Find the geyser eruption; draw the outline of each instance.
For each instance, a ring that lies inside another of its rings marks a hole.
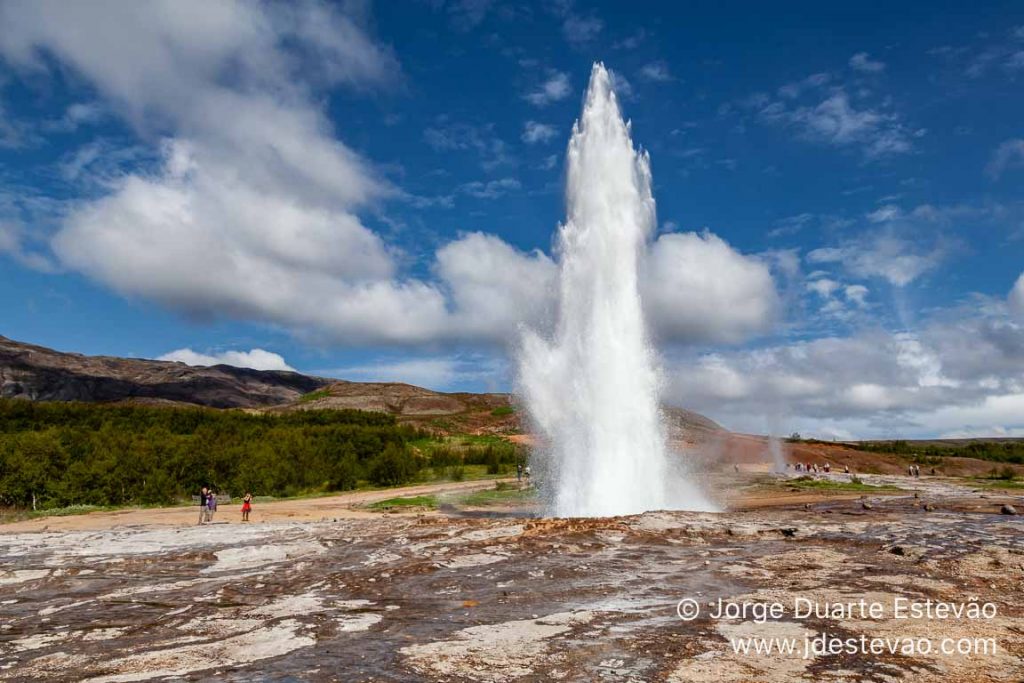
[[[567,153],[566,221],[559,229],[557,250],[560,260],[560,311],[553,339],[548,341],[530,332],[524,338],[519,373],[519,390],[537,427],[544,437],[542,469],[550,489],[549,511],[556,516],[600,516],[637,513],[657,509],[712,509],[706,498],[669,463],[659,404],[659,375],[645,326],[638,284],[638,268],[656,222],[648,155],[633,148],[629,126],[623,121],[608,72],[602,64],[594,64],[581,118],[574,126]]]

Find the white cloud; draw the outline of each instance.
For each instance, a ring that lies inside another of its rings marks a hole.
[[[475,152],[479,157],[481,167],[488,171],[498,167],[511,164],[513,160],[509,153],[507,144],[493,132],[493,125],[480,126],[471,124],[450,122],[446,117],[440,117],[435,125],[427,128],[424,132],[424,140],[436,151],[446,152],[456,150],[467,150]]]
[[[454,309],[447,324],[465,335],[509,340],[521,322],[542,325],[551,317],[556,294],[557,268],[551,259],[539,251],[526,254],[515,249],[497,237],[480,233],[470,233],[438,250],[435,271],[451,292]]]
[[[661,235],[652,246],[642,273],[642,290],[646,310],[650,323],[659,337],[669,341],[714,341],[735,342],[768,330],[775,321],[779,311],[779,300],[769,268],[759,259],[742,255],[720,238],[710,233],[672,233]]]
[[[825,72],[819,72],[808,76],[801,80],[785,84],[778,89],[778,94],[783,97],[791,99],[795,99],[805,92],[823,87],[832,80],[832,75]],[[766,96],[762,95],[753,97],[750,103],[760,107],[767,105],[770,100]]]
[[[849,285],[844,288],[844,294],[847,299],[862,308],[867,306],[866,298],[869,292],[868,288],[862,285]]]
[[[1006,170],[1024,166],[1024,139],[1019,138],[1007,140],[1000,144],[993,153],[986,169],[987,174],[994,179],[998,179]]]
[[[815,249],[808,253],[807,260],[812,263],[838,263],[855,276],[863,278],[881,278],[898,287],[904,287],[936,267],[947,257],[948,251],[940,241],[929,248],[921,244],[889,232],[868,233],[844,242],[840,246]]]
[[[830,298],[834,292],[840,288],[840,283],[828,278],[823,277],[809,281],[806,285],[807,290],[814,292],[822,298]]]
[[[903,215],[901,210],[898,206],[892,205],[885,205],[867,215],[868,220],[873,223],[880,223],[895,220]]]
[[[557,266],[546,253],[521,251],[495,236],[472,232],[437,248],[428,278],[407,277],[401,267],[409,258],[365,225],[359,214],[376,210],[388,196],[418,202],[383,179],[379,171],[340,141],[314,93],[322,86],[380,87],[398,77],[394,58],[337,8],[310,1],[283,5],[225,0],[214,5],[186,0],[125,6],[114,1],[85,5],[50,2],[0,4],[0,55],[18,67],[25,78],[45,78],[56,65],[92,84],[105,111],[134,123],[142,141],[161,140],[145,170],[109,174],[101,193],[72,205],[49,244],[61,263],[128,297],[140,297],[197,319],[236,318],[270,323],[321,343],[417,345],[464,343],[506,344],[515,341],[519,324],[550,325],[557,302]],[[669,342],[735,340],[764,331],[776,312],[775,290],[767,265],[738,253],[714,235],[663,235],[652,248],[649,261],[649,309],[656,331]],[[441,119],[426,137],[439,150],[464,149],[478,152],[487,164],[508,162],[507,153],[489,127],[461,126]],[[467,183],[460,193],[490,199],[520,187],[512,177]],[[569,96],[568,77],[556,72],[542,90],[545,103]],[[25,238],[9,226],[0,233],[4,251],[25,256]]]
[[[1012,312],[1018,316],[1024,319],[1024,273],[1022,273],[1016,281],[1008,296],[1008,303]]]
[[[261,370],[294,371],[279,354],[256,348],[249,351],[229,351],[205,354],[194,351],[189,348],[182,348],[170,352],[158,357],[156,360],[181,362],[193,366],[205,366],[224,365]]]
[[[803,139],[840,148],[858,148],[868,161],[910,152],[912,148],[912,139],[923,134],[922,130],[914,131],[909,129],[898,115],[880,108],[857,107],[842,87],[834,87],[821,94],[829,79],[828,74],[815,74],[802,81],[782,86],[779,90],[782,99],[773,100],[765,95],[759,94],[747,99],[743,104],[756,110],[759,120],[765,123],[792,128]],[[813,101],[804,95],[815,95]],[[795,103],[803,97],[802,104]]]
[[[656,61],[644,65],[640,70],[640,76],[645,80],[653,82],[666,82],[672,80],[672,76],[666,63],[662,61]]]
[[[7,255],[25,267],[42,272],[55,272],[56,267],[46,255],[30,246],[27,233],[19,223],[0,221],[0,255]]]
[[[542,107],[554,102],[563,100],[571,95],[572,90],[568,74],[552,70],[549,74],[548,78],[535,89],[524,96],[527,101],[536,106]]]
[[[1009,320],[997,305],[941,311],[914,332],[892,333],[868,329],[850,337],[832,337],[749,350],[673,359],[669,365],[669,395],[674,402],[705,413],[736,430],[764,431],[772,421],[786,430],[815,435],[845,434],[865,438],[913,437],[978,427],[1012,430],[1024,427],[1024,327]]]
[[[545,143],[555,138],[558,134],[557,129],[551,125],[530,120],[524,123],[524,129],[522,135],[522,140],[528,144]]]
[[[558,155],[553,154],[546,156],[538,166],[539,169],[544,170],[550,170],[556,167],[558,162]]]
[[[578,46],[582,46],[595,40],[603,29],[604,25],[603,21],[599,18],[595,16],[589,16],[587,17],[571,14],[565,18],[563,25],[563,32],[567,40],[572,44]]]
[[[460,186],[460,191],[470,196],[482,199],[495,199],[505,195],[509,192],[520,189],[521,183],[514,178],[510,177],[488,181],[471,181]]]
[[[885,70],[885,63],[877,60],[871,60],[867,52],[861,52],[853,55],[849,61],[849,66],[856,71],[867,73],[879,73]]]

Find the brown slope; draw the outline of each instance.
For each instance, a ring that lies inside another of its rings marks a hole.
[[[107,402],[127,400],[155,404],[183,403],[222,408],[258,408],[279,412],[315,409],[355,409],[384,412],[395,415],[400,421],[451,434],[460,433],[514,435],[529,431],[510,394],[443,393],[403,383],[354,382],[312,377],[293,372],[261,371],[228,366],[196,367],[174,362],[85,355],[61,352],[0,337],[0,398],[23,398],[33,400]],[[672,436],[694,443],[726,430],[702,415],[675,407],[664,408]]]
[[[277,411],[320,409],[355,409],[385,412],[395,415],[401,422],[414,424],[444,433],[461,433],[507,435],[521,435],[529,430],[513,396],[509,394],[444,393],[402,383],[373,383],[338,381],[323,388],[315,394],[273,409]],[[664,406],[664,413],[670,434],[674,438],[693,443],[703,443],[713,435],[724,434],[726,430],[705,416],[678,407]]]

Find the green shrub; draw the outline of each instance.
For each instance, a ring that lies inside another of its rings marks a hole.
[[[987,478],[997,480],[1012,481],[1017,477],[1016,472],[1011,466],[1004,466],[1001,468],[993,468],[990,472]]]
[[[406,447],[389,444],[380,455],[372,459],[369,464],[369,477],[371,482],[379,486],[393,486],[407,483],[414,478],[419,469],[419,463],[417,459]]]

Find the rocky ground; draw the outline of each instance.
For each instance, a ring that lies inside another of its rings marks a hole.
[[[948,481],[922,481],[916,498],[908,491],[861,498],[855,495],[792,498],[775,506],[714,514],[662,512],[612,519],[558,520],[531,517],[526,509],[455,510],[431,514],[366,514],[313,522],[285,521],[203,526],[129,526],[56,532],[0,532],[0,678],[7,680],[130,681],[151,679],[241,681],[793,681],[1022,681],[1024,673],[1024,521],[998,512],[1003,504],[1024,505],[1007,492],[977,492]],[[993,642],[995,651],[974,654],[910,653],[804,654],[804,643],[821,636],[866,639]],[[897,618],[896,599],[993,605],[985,618]],[[883,606],[878,616],[823,614],[799,618],[790,611],[798,597],[818,606],[864,600]],[[731,603],[785,604],[789,613],[776,618],[715,618],[710,606],[721,599]],[[793,654],[744,654],[733,649],[746,636],[789,639],[799,644]],[[702,613],[688,622],[679,617],[683,597],[695,600]],[[782,480],[777,498],[792,493]]]

